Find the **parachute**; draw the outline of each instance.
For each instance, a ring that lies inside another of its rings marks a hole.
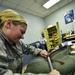
[[[60,75],[73,75],[75,70],[75,53],[73,54],[71,54],[71,51],[74,51],[66,46],[62,47],[61,45],[60,48],[52,52],[50,52],[50,57],[52,64],[53,68],[57,70],[62,74]],[[40,56],[36,56],[38,57],[34,57],[30,62],[30,64],[29,62],[25,71],[25,73],[29,72],[34,73],[38,73],[36,74],[41,73],[49,73],[51,70],[49,66],[49,64],[47,58],[42,57]]]

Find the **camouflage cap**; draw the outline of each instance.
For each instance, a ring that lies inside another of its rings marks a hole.
[[[25,20],[20,14],[13,10],[9,9],[5,10],[4,11],[0,13],[0,19],[3,21],[5,21],[9,19],[16,21],[18,21],[23,22],[27,24]]]

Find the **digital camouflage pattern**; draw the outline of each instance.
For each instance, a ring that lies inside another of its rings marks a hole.
[[[24,52],[26,54],[32,54],[36,56],[41,50],[42,49],[37,49],[34,47],[27,45],[23,43],[21,42],[23,41],[20,41],[16,44],[11,43],[3,34],[1,29],[0,31],[0,75],[22,75],[21,70],[22,71],[23,60],[23,56]],[[37,74],[29,73],[25,73],[27,74],[22,74],[25,75],[37,75]],[[49,74],[43,74],[44,75],[51,75]],[[41,74],[39,74],[39,75],[43,75]]]

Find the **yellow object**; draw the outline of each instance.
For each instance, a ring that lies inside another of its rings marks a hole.
[[[75,50],[75,46],[71,46],[72,49]]]
[[[51,50],[60,44],[61,44],[61,40],[62,42],[61,37],[59,27],[58,23],[55,23],[57,24],[50,27],[44,29],[44,35],[47,41],[46,43],[47,49],[47,50]]]
[[[25,65],[22,69],[22,73],[23,75],[27,67],[27,65]]]
[[[70,36],[70,31],[67,31],[66,34],[66,36]]]
[[[75,34],[70,35],[64,36],[64,38],[66,38],[75,37]]]
[[[0,13],[0,19],[3,21],[5,21],[9,19],[11,20],[23,22],[27,24],[25,20],[20,14],[13,10],[9,9],[5,10],[4,11]]]

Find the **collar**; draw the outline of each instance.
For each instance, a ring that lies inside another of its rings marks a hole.
[[[4,35],[2,30],[0,28],[0,34],[9,44],[14,45],[16,45],[14,43],[10,42],[6,36]]]

